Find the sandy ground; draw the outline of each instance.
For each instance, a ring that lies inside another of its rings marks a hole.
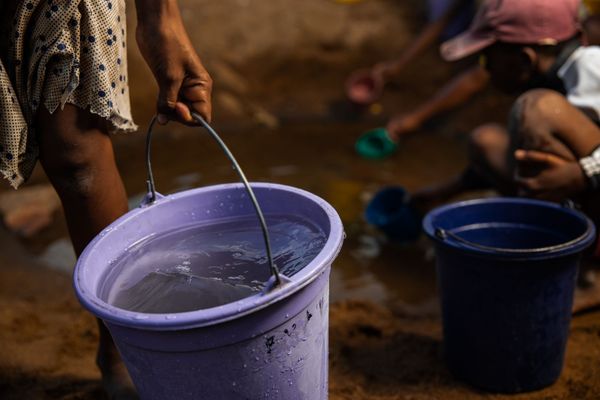
[[[564,371],[558,382],[550,388],[534,393],[515,396],[495,396],[482,393],[453,379],[443,364],[440,320],[435,312],[419,316],[408,314],[406,310],[382,307],[366,301],[346,301],[332,304],[330,316],[330,396],[331,400],[454,399],[521,399],[525,400],[576,399],[598,399],[600,394],[600,312],[577,317],[573,320]],[[96,330],[94,318],[82,310],[74,297],[69,276],[37,266],[14,239],[0,230],[0,398],[4,400],[43,399],[73,400],[77,399],[104,400],[99,380],[99,375],[94,365]],[[10,249],[10,257],[5,256]]]
[[[354,6],[343,6],[329,0],[220,0],[180,0],[193,40],[215,79],[215,122],[230,132],[240,126],[267,129],[307,121],[314,125],[325,124],[335,117],[332,108],[341,95],[345,75],[358,66],[364,66],[400,51],[423,20],[422,1],[367,0]],[[343,254],[335,268],[345,284],[332,282],[332,293],[330,343],[330,398],[334,400],[451,399],[600,399],[600,311],[574,318],[564,371],[556,385],[539,392],[510,397],[484,394],[453,379],[443,365],[440,321],[435,305],[419,313],[401,303],[346,299],[363,290],[369,267],[384,276],[399,275],[383,283],[388,291],[414,292],[415,300],[432,288],[417,288],[408,277],[422,273],[420,264],[397,271],[385,270],[392,265],[347,267],[352,257]],[[95,319],[81,309],[74,296],[69,275],[46,269],[31,255],[67,232],[60,219],[34,240],[20,241],[0,228],[0,399],[104,399],[94,361],[96,337]],[[411,161],[395,159],[375,167],[345,155],[343,167],[338,160],[303,167],[302,178],[266,175],[267,166],[289,164],[291,155],[276,150],[290,145],[285,136],[253,129],[247,136],[253,143],[268,139],[276,153],[256,161],[253,147],[244,148],[242,139],[232,138],[236,153],[252,175],[304,187],[327,198],[339,209],[349,234],[347,249],[352,243],[361,203],[343,194],[361,195],[357,181],[367,184],[390,184],[401,172],[409,189],[461,168],[436,163],[435,155],[420,156]],[[424,153],[437,144],[439,153],[460,148],[448,133],[467,130],[479,122],[504,119],[508,100],[491,93],[433,125],[437,136],[408,142],[405,152]],[[414,105],[443,82],[455,68],[442,64],[433,51],[404,75],[382,101],[384,115],[367,117],[380,122],[391,110]],[[206,185],[223,179],[221,154],[200,153],[184,148],[180,154],[157,154],[157,165],[166,166],[155,173],[161,183],[189,168],[189,163],[179,169],[179,159],[188,158],[202,165],[202,169],[213,168],[214,175],[200,182]],[[156,90],[134,46],[130,56],[133,107],[136,118],[141,126],[151,116]],[[129,193],[144,191],[140,150],[144,138],[134,137],[116,139],[117,154]],[[319,144],[336,152],[352,153],[351,144],[361,128],[354,128],[345,138],[328,137]],[[312,154],[311,143],[316,143],[321,131],[303,133],[306,140],[297,142],[297,152]],[[400,257],[411,263],[404,252],[385,250],[390,261]],[[174,130],[161,143],[175,146],[179,132]],[[30,184],[46,183],[43,173],[37,170]],[[364,298],[373,298],[379,287],[365,292]],[[422,258],[421,250],[412,249],[415,259]],[[301,127],[290,132],[300,137]],[[427,171],[419,167],[424,163],[432,167]],[[457,156],[458,164],[464,162],[464,155]],[[332,149],[340,141],[344,147]],[[353,178],[339,179],[344,173]],[[131,14],[130,34],[134,26]]]

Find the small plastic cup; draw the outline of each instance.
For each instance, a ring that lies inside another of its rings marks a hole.
[[[378,128],[366,132],[355,142],[355,151],[362,157],[368,159],[383,159],[388,157],[396,151],[399,145],[390,138],[386,129],[384,128]]]
[[[383,92],[384,82],[375,78],[372,74],[370,69],[362,69],[352,74],[348,79],[346,83],[346,93],[348,98],[353,102],[360,105],[370,105],[379,99]]]
[[[380,230],[391,240],[405,243],[414,241],[418,239],[421,233],[421,227],[422,215],[410,204],[410,195],[403,187],[397,186],[392,186],[381,189],[373,198],[367,206],[365,213],[366,220]]]

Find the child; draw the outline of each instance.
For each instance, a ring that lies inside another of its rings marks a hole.
[[[401,75],[405,68],[412,63],[440,38],[447,39],[464,31],[472,18],[475,5],[481,1],[465,0],[429,0],[428,3],[431,22],[419,35],[401,56],[397,59],[377,64],[365,72],[359,71],[350,77],[348,95],[354,102],[370,104],[377,100],[380,94],[379,90],[389,82]],[[485,70],[474,62],[444,86],[427,101],[408,113],[400,113],[392,117],[387,125],[387,132],[390,139],[396,143],[403,135],[411,133],[419,129],[426,121],[439,114],[457,107],[488,86],[489,78]],[[359,94],[359,98],[354,94]]]
[[[0,3],[1,26],[6,30],[0,41],[0,171],[15,188],[28,179],[38,158],[61,199],[75,252],[79,255],[90,240],[106,226],[127,211],[127,198],[115,161],[109,132],[136,130],[130,114],[127,78],[126,28],[125,0],[98,1],[88,0],[58,1],[34,0],[19,0]],[[210,120],[211,80],[196,53],[187,35],[175,0],[136,0],[138,23],[136,37],[142,54],[154,74],[160,90],[157,107],[160,122],[165,123],[170,119],[192,124],[189,106]],[[137,397],[106,327],[99,321],[100,339],[97,362],[102,374],[104,386],[110,399],[132,399]]]
[[[584,211],[596,221],[600,221],[597,160],[600,156],[595,150],[600,146],[600,47],[580,47],[577,17],[579,2],[575,0],[486,0],[468,32],[442,45],[442,54],[449,62],[478,53],[483,55],[492,82],[505,91],[522,94],[514,104],[508,126],[488,125],[477,128],[471,135],[471,164],[468,172],[439,189],[416,194],[415,200],[443,198],[473,186],[473,177],[490,182],[502,193],[530,196],[559,202],[570,198],[580,203]]]

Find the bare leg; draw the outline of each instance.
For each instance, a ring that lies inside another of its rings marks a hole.
[[[127,199],[124,187],[115,163],[111,140],[107,133],[107,122],[89,112],[71,105],[66,105],[63,110],[58,110],[53,114],[49,114],[46,109],[41,109],[36,117],[36,124],[40,149],[40,162],[61,199],[71,238],[75,250],[78,256],[95,235],[112,222],[127,211]],[[97,363],[102,373],[104,386],[111,399],[136,399],[135,391],[110,335],[103,323],[99,321],[100,340],[97,357]]]
[[[414,204],[420,211],[424,212],[466,191],[495,188],[504,194],[513,194],[514,186],[509,178],[508,167],[506,160],[506,153],[509,146],[509,136],[506,129],[496,124],[486,124],[475,129],[470,135],[469,146],[470,163],[464,172],[442,183],[416,191],[412,196]]]
[[[515,103],[510,115],[508,131],[499,125],[489,124],[478,128],[472,133],[470,143],[470,156],[472,168],[478,173],[493,182],[495,187],[503,194],[511,194],[516,193],[514,178],[516,171],[522,176],[533,176],[540,172],[541,165],[519,165],[519,172],[513,155],[516,149],[536,150],[554,154],[564,159],[574,161],[591,153],[600,142],[600,129],[585,114],[569,103],[564,96],[551,90],[537,89],[523,94]]]
[[[565,159],[575,160],[590,154],[598,144],[600,136],[600,128],[584,113],[569,103],[564,96],[554,91],[543,89],[537,89],[528,92],[521,96],[515,104],[510,122],[511,140],[511,151],[520,148],[531,150],[537,150],[554,154]]]
[[[537,150],[554,154],[565,159],[573,161],[590,154],[600,142],[600,129],[581,111],[573,106],[559,93],[548,90],[533,90],[522,95],[515,104],[510,125],[511,131],[511,145],[508,153],[508,157],[511,170],[517,171],[513,156],[515,150],[519,148],[530,150]],[[594,279],[594,265],[589,259],[582,263],[574,305],[574,313],[600,306],[600,287]],[[581,203],[586,214],[597,222],[600,220],[600,211],[598,195],[585,194],[576,200]],[[543,166],[533,165],[519,165],[518,173],[523,176],[535,176]]]

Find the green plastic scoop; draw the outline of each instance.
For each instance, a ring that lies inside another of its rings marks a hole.
[[[358,154],[364,158],[369,159],[382,159],[387,157],[394,153],[398,147],[397,143],[391,140],[386,129],[384,128],[378,128],[366,132],[355,142],[355,149]]]

